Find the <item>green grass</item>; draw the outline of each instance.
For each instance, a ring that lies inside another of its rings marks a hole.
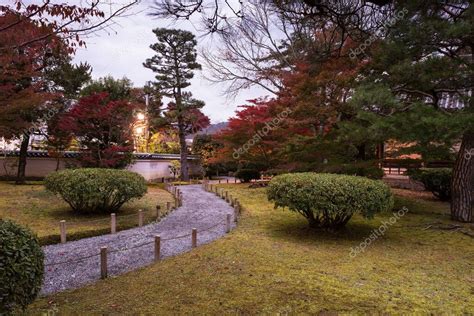
[[[18,186],[10,182],[0,182],[0,218],[6,218],[28,227],[37,234],[42,244],[59,243],[59,220],[66,220],[68,240],[110,233],[110,215],[106,214],[90,215],[82,215],[74,213],[62,199],[45,190],[41,182],[32,182],[27,185]],[[156,205],[160,204],[163,215],[166,211],[166,202],[173,202],[172,195],[163,189],[161,185],[148,185],[148,192],[143,198],[126,203],[117,214],[117,226],[119,230],[137,226],[138,222],[138,210],[143,209],[145,223],[156,219]]]
[[[273,207],[266,199],[264,189],[247,189],[248,185],[221,185],[241,200],[245,209],[238,228],[223,238],[185,254],[170,258],[148,267],[120,276],[101,281],[83,288],[39,299],[28,309],[29,314],[55,310],[62,314],[78,313],[87,314],[247,314],[264,313],[269,314],[332,313],[451,314],[474,314],[474,243],[472,238],[455,231],[423,229],[430,223],[439,221],[449,223],[447,204],[429,200],[397,197],[397,208],[407,207],[410,211],[387,230],[384,236],[374,241],[365,251],[354,258],[350,258],[350,248],[356,246],[392,214],[383,214],[368,222],[356,215],[348,224],[347,229],[337,234],[308,229],[305,219],[296,214]]]

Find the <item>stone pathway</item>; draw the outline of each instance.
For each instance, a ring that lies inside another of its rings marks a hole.
[[[234,215],[233,208],[227,203],[212,193],[207,192],[199,185],[179,186],[179,188],[183,194],[183,205],[175,210],[158,223],[153,223],[145,226],[118,232],[118,233],[82,239],[61,244],[47,246],[43,247],[45,255],[45,273],[43,287],[41,293],[45,295],[82,286],[100,279],[100,247],[107,247],[108,271],[109,276],[121,274],[150,264],[154,261],[154,237],[159,234],[161,238],[161,258],[172,256],[191,250],[191,234],[192,228],[196,228],[198,232],[197,237],[198,246],[212,241],[225,235],[227,214],[232,214],[231,224],[234,228]]]

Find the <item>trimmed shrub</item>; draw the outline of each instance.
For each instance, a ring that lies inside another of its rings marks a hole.
[[[366,177],[370,179],[381,179],[384,175],[384,171],[372,162],[360,162],[362,163],[345,164],[335,165],[324,168],[323,171],[329,173],[342,174]]]
[[[75,211],[84,213],[117,212],[123,204],[131,200],[144,196],[147,191],[146,181],[142,176],[136,173],[124,170],[92,168],[86,168],[84,169],[68,169],[52,173],[45,178],[45,183],[46,189],[61,196],[71,207]]]
[[[260,179],[260,173],[258,170],[254,169],[241,169],[237,171],[235,175],[241,182],[246,183],[250,182],[252,180]]]
[[[269,169],[263,172],[263,175],[266,176],[275,176],[288,173],[291,171],[284,169],[280,169],[276,168],[274,169]]]
[[[451,198],[451,185],[452,169],[448,168],[422,168],[410,170],[408,174],[412,180],[418,181],[422,182],[426,190],[431,191],[433,195],[443,201],[449,201]]]
[[[8,314],[17,309],[23,309],[35,299],[41,288],[44,270],[44,255],[36,237],[30,230],[14,223],[14,222],[0,219],[0,315]]]
[[[270,181],[267,191],[268,200],[275,202],[275,207],[285,207],[306,217],[311,227],[334,228],[342,227],[347,223],[354,213],[360,213],[364,218],[372,219],[376,213],[392,209],[394,201],[389,187],[381,181],[373,180],[362,177],[344,175],[309,173],[296,173],[277,176]]]

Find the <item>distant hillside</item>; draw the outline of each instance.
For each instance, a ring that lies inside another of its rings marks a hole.
[[[221,123],[212,124],[208,126],[208,127],[197,133],[188,135],[186,137],[187,140],[191,140],[194,139],[195,136],[199,134],[208,134],[212,135],[217,133],[222,130],[226,128],[228,124],[228,122],[219,122]]]
[[[197,133],[198,134],[215,134],[222,130],[226,128],[228,124],[228,122],[219,122],[221,123],[212,124],[208,127],[205,129]]]

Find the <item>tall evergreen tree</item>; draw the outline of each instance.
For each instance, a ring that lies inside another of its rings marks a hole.
[[[201,68],[200,64],[196,62],[197,53],[195,48],[197,43],[193,34],[187,31],[181,30],[161,28],[153,29],[158,41],[150,46],[157,54],[151,58],[147,59],[143,65],[156,73],[156,80],[153,84],[160,90],[163,95],[174,99],[174,104],[175,108],[173,110],[176,114],[176,119],[178,130],[180,144],[181,166],[181,179],[185,181],[189,179],[187,159],[187,147],[185,139],[186,133],[186,120],[187,112],[205,106],[202,101],[197,108],[197,102],[186,102],[183,89],[190,86],[190,80],[194,75],[193,71]]]
[[[471,154],[474,147],[474,138],[473,73],[474,67],[473,60],[474,39],[472,28],[474,9],[469,1],[445,2],[435,0],[421,1],[399,1],[395,7],[396,12],[405,12],[403,19],[391,27],[386,37],[368,53],[372,57],[366,73],[364,86],[360,88],[353,99],[361,110],[377,113],[393,127],[395,139],[414,142],[431,152],[443,146],[452,148],[453,143],[459,143],[460,147],[453,170],[451,190],[452,194],[451,211],[452,219],[464,222],[474,222],[474,159]],[[381,96],[386,96],[388,90],[393,100],[381,100]]]

